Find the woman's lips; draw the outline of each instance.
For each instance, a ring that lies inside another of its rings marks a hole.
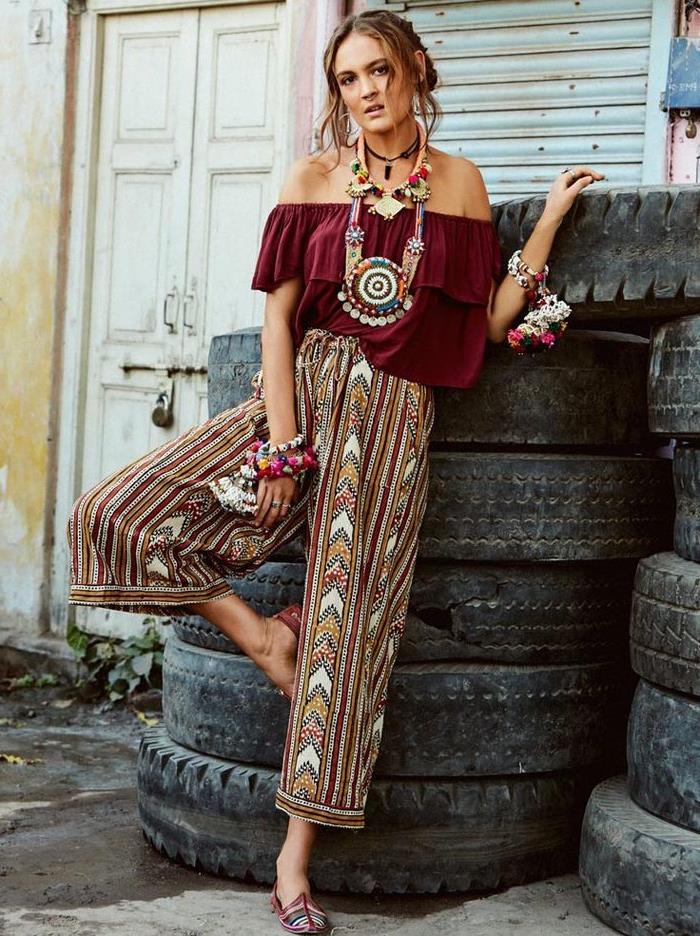
[[[380,114],[383,112],[383,106],[381,106],[373,110],[369,111],[366,112],[366,116],[370,117],[375,115]]]

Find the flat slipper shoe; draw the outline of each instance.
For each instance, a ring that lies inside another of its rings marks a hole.
[[[276,913],[281,926],[288,932],[300,934],[325,933],[329,927],[329,919],[321,907],[307,894],[303,892],[285,906],[282,906],[277,893],[277,880],[275,880],[270,897],[272,911]]]

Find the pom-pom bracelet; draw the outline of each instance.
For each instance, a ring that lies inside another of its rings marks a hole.
[[[571,312],[571,307],[546,287],[546,279],[550,268],[545,264],[544,271],[536,271],[531,268],[521,259],[520,250],[516,250],[510,258],[508,264],[508,271],[521,286],[527,289],[528,311],[520,325],[508,331],[507,338],[510,347],[519,354],[532,354],[551,349],[562,336],[567,326],[567,320]],[[525,273],[535,278],[535,288],[531,288]]]
[[[225,509],[243,514],[255,515],[258,509],[256,492],[259,479],[263,477],[293,477],[300,484],[307,471],[318,467],[318,463],[313,445],[306,446],[300,455],[286,455],[279,453],[280,446],[273,446],[258,437],[247,450],[243,462],[237,471],[230,475],[209,482],[209,487]],[[292,442],[299,440],[299,448],[303,442],[303,435],[298,435]],[[270,448],[276,449],[278,454],[270,455]]]
[[[257,481],[262,477],[281,477],[287,475],[292,476],[302,474],[308,469],[318,467],[313,446],[309,445],[302,450],[302,454],[287,456],[281,453],[271,456],[265,444],[262,439],[257,439],[248,449],[245,462],[240,469],[250,469],[243,474]]]

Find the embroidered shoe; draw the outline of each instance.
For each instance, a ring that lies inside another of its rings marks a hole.
[[[270,897],[272,911],[277,914],[280,924],[286,931],[297,934],[325,933],[329,927],[329,920],[326,914],[310,895],[303,892],[286,905],[282,906],[277,893],[277,880],[275,880]]]
[[[298,639],[302,620],[302,605],[295,603],[271,616],[278,619],[288,626]],[[291,696],[278,687],[276,691],[287,699],[291,701]]]

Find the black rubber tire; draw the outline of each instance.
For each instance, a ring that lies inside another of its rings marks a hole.
[[[431,559],[509,561],[556,559],[636,558],[672,546],[674,501],[671,459],[580,454],[437,452],[430,455],[428,502],[420,534],[418,557],[423,561]]]
[[[430,444],[436,449],[453,444],[506,445],[520,448],[532,446],[560,446],[575,450],[582,447],[653,449],[654,442],[646,423],[646,384],[649,340],[638,335],[608,331],[570,328],[555,354],[542,354],[527,358],[518,357],[506,343],[487,344],[484,364],[477,384],[468,391],[451,388],[435,388],[436,417]]]
[[[674,498],[671,458],[590,454],[556,454],[488,452],[430,452],[427,507],[419,537],[419,560],[488,561],[568,560],[636,558],[673,546]],[[302,533],[275,551],[268,559],[297,561],[305,558]]]
[[[373,780],[366,805],[366,828],[355,830],[320,826],[309,866],[310,881],[317,890],[391,893],[487,890],[515,885],[575,869],[581,817],[588,793],[600,775],[599,771],[562,774],[446,780],[401,779]],[[273,804],[280,773],[269,768],[208,757],[176,744],[160,726],[143,731],[137,762],[138,807],[141,826],[147,841],[169,857],[210,873],[270,885],[275,875],[275,859],[285,835],[288,816]]]
[[[646,812],[631,800],[623,777],[614,777],[598,785],[594,790],[587,805],[583,822],[579,871],[584,899],[590,910],[607,924],[628,936],[698,936],[700,929],[700,835],[680,828]]]
[[[628,657],[629,611],[636,559],[610,561],[510,563],[418,563],[413,581],[410,609],[412,615],[401,641],[398,660],[404,662],[443,659],[481,660],[485,662],[527,664],[586,663]]]
[[[691,315],[653,327],[648,377],[648,426],[652,433],[664,434],[680,439],[700,440],[700,315]]]
[[[478,660],[519,664],[584,663],[628,658],[630,601],[637,560],[594,562],[545,562],[529,564],[469,563],[418,563],[415,571],[407,620],[399,651],[398,662],[421,662],[431,660]],[[259,613],[268,616],[294,602],[303,602],[306,565],[270,561],[245,578],[231,581],[232,588]],[[238,646],[204,618],[194,616],[172,620],[175,635],[193,645],[226,652],[240,653]]]
[[[643,678],[672,690],[700,697],[700,566],[669,551],[646,557],[639,562],[636,571],[631,606],[630,651],[632,667]]]
[[[627,741],[628,783],[630,794],[637,804],[665,820],[700,833],[700,700],[668,691],[643,680],[639,680],[630,713]]]
[[[674,532],[674,549],[683,558],[700,563],[700,446],[687,443],[675,446],[673,462],[673,475],[676,505]]]
[[[614,320],[616,327],[628,317],[662,320],[697,311],[700,306],[700,229],[696,221],[700,213],[700,185],[657,185],[590,189],[581,193],[559,229],[548,262],[551,272],[546,285],[573,306],[572,319],[578,324],[594,321]],[[528,239],[544,208],[545,194],[507,201],[495,206],[494,214],[504,261]]]
[[[491,664],[437,663],[395,665],[391,676],[381,749],[376,766],[376,776],[462,776],[540,772],[576,768],[624,749],[626,720],[632,695],[618,664],[601,664],[528,667]],[[163,720],[170,736],[187,747],[220,757],[275,767],[281,766],[290,705],[249,658],[196,648],[171,635],[166,642],[163,667]]]
[[[477,385],[468,391],[445,387],[435,387],[435,419],[430,444],[436,449],[445,444],[552,445],[578,448],[582,446],[652,448],[656,443],[648,431],[646,420],[646,389],[649,340],[635,334],[571,328],[555,355],[546,354],[521,359],[504,343],[487,345],[483,368]],[[211,417],[251,396],[251,379],[261,362],[261,344],[259,334],[249,329],[212,338],[209,365],[209,400]]]
[[[212,337],[208,357],[208,412],[210,418],[238,405],[253,395],[252,378],[261,369],[262,349],[261,337],[262,329],[259,325],[238,329],[234,332]]]

